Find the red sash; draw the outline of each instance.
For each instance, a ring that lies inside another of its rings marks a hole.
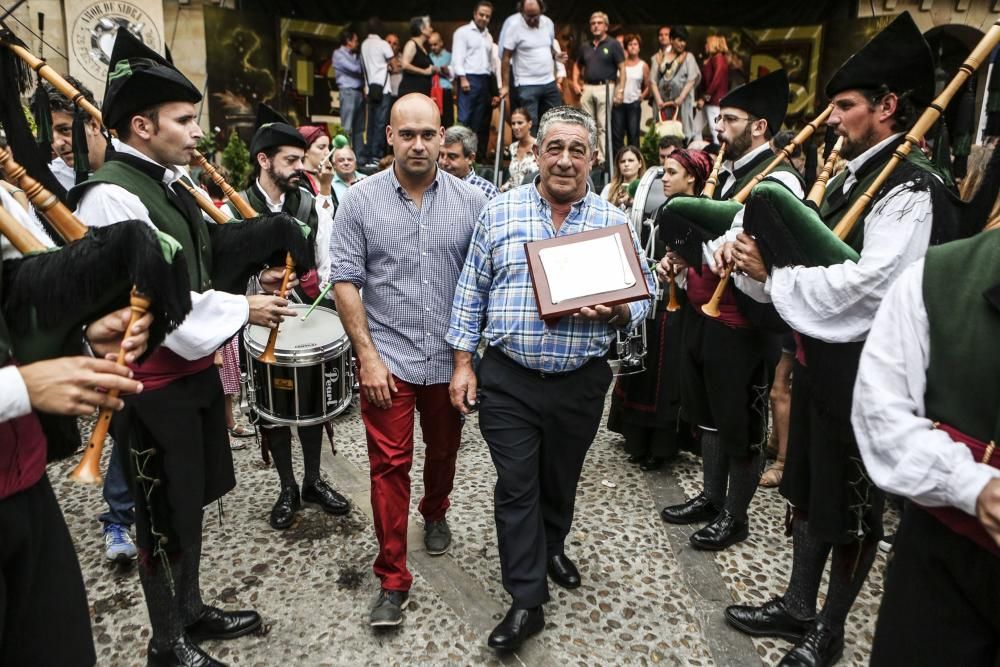
[[[134,379],[143,383],[145,392],[161,388],[182,377],[195,374],[212,366],[214,362],[214,353],[200,359],[192,361],[187,360],[162,345],[151,353],[141,366],[132,365]]]
[[[39,420],[33,412],[26,415],[0,423],[0,499],[6,498],[31,487],[44,475],[47,455],[46,441]]]
[[[720,280],[718,276],[711,271],[707,264],[704,264],[700,276],[693,268],[689,268],[687,275],[687,292],[689,301],[698,313],[702,313],[701,306],[709,302]],[[731,328],[751,328],[751,325],[738,309],[733,291],[734,287],[730,282],[724,291],[719,306],[720,314],[717,320]]]
[[[988,533],[977,518],[953,507],[927,507],[920,505],[921,509],[929,513],[951,530],[969,539],[992,553],[1000,558],[1000,548]],[[989,458],[983,459],[990,445],[962,433],[952,427],[942,423],[937,423],[936,427],[948,434],[955,441],[964,444],[970,451],[976,461],[1000,469],[1000,447],[993,448]]]

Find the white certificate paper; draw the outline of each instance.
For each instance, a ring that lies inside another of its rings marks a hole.
[[[602,294],[635,286],[636,280],[627,260],[620,233],[579,242],[544,248],[540,250],[538,256],[546,276],[553,305],[576,298]]]

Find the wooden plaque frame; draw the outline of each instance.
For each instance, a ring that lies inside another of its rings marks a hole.
[[[584,307],[591,307],[599,304],[611,306],[650,298],[643,271],[633,242],[632,229],[628,224],[620,224],[600,229],[582,232],[524,244],[528,265],[540,318],[547,321],[555,320],[566,315],[575,313]],[[620,233],[626,259],[636,279],[635,285],[624,289],[571,299],[556,304],[552,303],[548,280],[539,256],[539,251],[545,248],[567,245],[597,238],[613,236]]]

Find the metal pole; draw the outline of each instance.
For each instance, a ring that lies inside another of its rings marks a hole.
[[[501,183],[501,162],[503,150],[503,142],[505,118],[505,97],[501,97],[499,105],[499,115],[494,167],[494,175],[493,182],[495,187],[500,187]]]
[[[611,121],[612,105],[610,93],[610,83],[606,81],[605,84],[606,110],[605,117],[605,135],[606,179],[604,184],[606,185],[611,182],[613,169],[615,168],[614,161],[614,157],[611,153],[612,149],[611,132]]]

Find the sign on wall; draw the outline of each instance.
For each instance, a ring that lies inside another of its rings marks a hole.
[[[164,53],[163,7],[161,2],[152,2],[117,0],[95,2],[91,0],[64,0],[69,47],[69,69],[71,74],[92,90],[98,100],[102,99],[113,43],[118,30],[125,29],[158,53]]]

